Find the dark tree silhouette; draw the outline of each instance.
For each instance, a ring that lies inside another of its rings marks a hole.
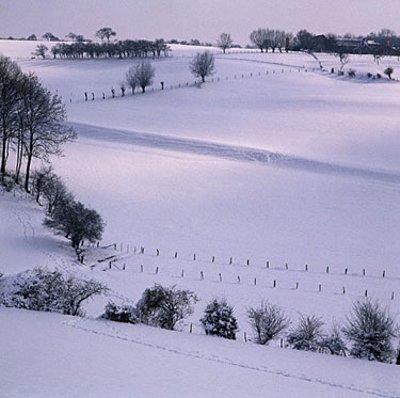
[[[20,99],[19,84],[22,77],[22,73],[18,65],[10,60],[9,58],[0,55],[0,123],[1,161],[0,170],[1,178],[4,179],[9,151],[10,140],[12,138],[16,128],[16,117]]]
[[[113,28],[107,27],[103,27],[97,31],[95,35],[103,41],[105,39],[107,39],[108,44],[109,43],[111,37],[116,36],[116,32],[111,29]]]
[[[233,42],[233,41],[230,34],[226,33],[221,33],[217,41],[217,46],[222,49],[224,54],[225,54],[226,50],[228,49],[232,46]]]
[[[60,145],[76,138],[76,133],[69,127],[65,126],[66,114],[65,108],[61,101],[60,97],[52,94],[41,85],[36,75],[32,74],[28,74],[27,90],[22,99],[22,104],[25,114],[25,137],[23,143],[26,160],[25,189],[29,193],[29,183],[32,159],[37,158],[48,161],[50,155],[57,155],[61,154]]]
[[[104,223],[100,215],[94,210],[86,208],[81,202],[72,201],[56,207],[50,215],[44,221],[45,225],[53,229],[58,233],[63,235],[70,240],[73,247],[78,257],[81,253],[80,246],[85,239],[91,242],[101,239],[104,228]]]

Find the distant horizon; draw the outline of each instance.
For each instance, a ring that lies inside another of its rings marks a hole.
[[[47,31],[62,39],[70,32],[81,34],[88,39],[94,39],[96,31],[103,27],[111,27],[117,34],[117,39],[139,38],[189,41],[194,38],[202,42],[215,43],[220,33],[225,32],[230,33],[234,42],[243,46],[249,44],[249,33],[259,28],[279,29],[296,34],[301,28],[315,34],[329,34],[344,35],[348,33],[358,36],[380,31],[384,28],[398,32],[400,17],[400,2],[396,0],[336,0],[334,4],[329,0],[253,0],[249,3],[245,0],[235,0],[234,7],[229,0],[205,0],[200,4],[191,0],[115,0],[111,2],[104,0],[53,0],[49,3],[45,0],[0,0],[0,37],[25,38],[34,33],[39,39]]]

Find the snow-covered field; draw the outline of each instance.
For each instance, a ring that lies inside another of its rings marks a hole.
[[[79,200],[101,212],[107,224],[103,242],[116,243],[119,259],[110,271],[104,262],[91,269],[77,264],[66,242],[53,236],[40,224],[44,214],[29,199],[0,192],[0,232],[1,272],[12,273],[41,265],[99,279],[110,286],[113,301],[137,301],[143,290],[154,282],[194,289],[201,299],[192,317],[180,326],[184,333],[193,322],[194,335],[95,321],[108,298],[97,299],[86,307],[90,320],[0,309],[0,384],[6,396],[184,396],[363,397],[368,396],[399,397],[400,387],[394,366],[292,351],[276,347],[266,348],[243,342],[243,333],[251,334],[246,318],[247,308],[265,298],[284,307],[295,322],[298,312],[319,314],[330,326],[334,320],[344,321],[354,302],[367,294],[398,313],[400,293],[399,241],[400,209],[400,141],[398,136],[400,87],[396,81],[339,78],[320,71],[317,62],[307,54],[263,54],[247,52],[216,56],[216,74],[201,88],[195,87],[187,65],[197,48],[174,47],[170,58],[155,60],[156,76],[153,91],[110,99],[110,89],[117,88],[132,61],[120,60],[29,60],[36,43],[0,42],[0,51],[16,59],[24,71],[35,71],[47,87],[63,96],[71,124],[77,129],[79,140],[65,147],[65,157],[53,159],[56,172],[61,175]],[[239,320],[238,342],[227,342],[202,336],[198,321],[209,299],[224,296],[234,307]],[[387,65],[398,66],[398,59],[382,59],[380,66],[372,62],[372,57],[354,56],[346,67],[362,72],[381,73]],[[332,55],[319,56],[326,70],[341,66]],[[84,91],[96,94],[96,100],[84,102]],[[145,255],[134,253],[139,246],[145,247]],[[161,91],[159,82],[164,80],[166,89]],[[102,101],[102,91],[109,97]]]

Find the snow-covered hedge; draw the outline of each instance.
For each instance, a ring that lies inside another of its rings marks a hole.
[[[59,270],[51,271],[40,268],[35,269],[1,279],[0,284],[0,304],[10,307],[22,308],[31,310],[57,312],[69,315],[83,315],[81,306],[84,301],[96,295],[101,294],[107,290],[106,286],[94,280],[82,280],[70,275],[64,275]]]

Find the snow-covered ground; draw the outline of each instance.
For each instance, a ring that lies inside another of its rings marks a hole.
[[[43,214],[30,199],[0,192],[0,232],[1,272],[13,273],[39,265],[58,268],[85,277],[94,277],[110,285],[109,298],[118,301],[136,301],[146,287],[159,283],[194,289],[201,299],[193,316],[179,327],[187,333],[189,323],[194,323],[194,334],[165,332],[138,326],[115,325],[93,319],[81,319],[0,309],[0,347],[0,383],[7,396],[74,396],[197,396],[356,397],[367,396],[398,397],[400,389],[394,366],[258,346],[243,343],[243,333],[251,334],[246,317],[247,308],[266,299],[283,306],[295,323],[298,312],[319,314],[329,327],[335,319],[343,322],[354,302],[367,294],[397,313],[400,294],[399,246],[400,224],[399,122],[400,88],[398,82],[350,80],[319,71],[317,62],[307,54],[261,54],[254,51],[216,56],[216,74],[201,88],[193,87],[188,65],[196,48],[174,47],[171,58],[155,60],[156,81],[146,94],[101,100],[101,93],[116,88],[133,61],[107,60],[30,60],[29,44],[0,41],[0,51],[18,59],[23,71],[34,70],[46,86],[64,96],[70,121],[79,134],[79,140],[65,147],[65,156],[52,160],[56,169],[79,200],[101,212],[107,224],[103,242],[117,244],[118,261],[111,268],[88,258],[86,266],[77,265],[66,241],[54,236],[41,225]],[[225,296],[234,306],[239,322],[238,342],[227,342],[202,336],[198,321],[209,299]],[[370,57],[354,56],[346,67],[377,74],[390,64],[396,68],[397,59],[383,59],[378,67]],[[91,318],[101,314],[107,296],[88,304],[86,311]],[[340,67],[334,56],[320,55],[325,68]],[[83,91],[96,93],[96,100],[84,102]],[[145,246],[145,255],[134,253],[139,246]],[[25,381],[16,383],[19,374],[26,374]],[[166,90],[159,90],[159,82],[165,81]],[[41,366],[31,366],[36,357]],[[73,383],[79,373],[82,383]]]

